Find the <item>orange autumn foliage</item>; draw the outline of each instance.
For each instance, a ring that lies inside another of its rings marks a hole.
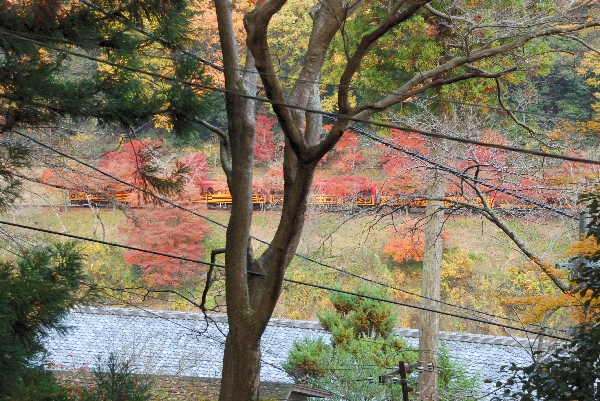
[[[568,255],[573,256],[579,256],[590,257],[594,255],[595,253],[600,251],[600,246],[597,241],[595,236],[592,235],[588,236],[582,236],[580,240],[576,242],[571,246],[567,252]]]
[[[255,115],[256,125],[256,140],[254,152],[255,160],[258,163],[264,163],[272,161],[275,156],[276,146],[274,140],[273,126],[278,122],[274,118],[259,114]]]
[[[547,324],[546,321],[551,314],[563,308],[572,308],[574,305],[574,300],[571,294],[557,293],[559,294],[545,294],[517,297],[504,297],[503,300],[506,305],[517,308],[519,312],[519,321],[524,324]],[[578,321],[582,318],[575,308],[572,312],[576,312],[571,317]]]
[[[380,182],[380,188],[382,193],[387,194],[405,195],[412,194],[424,190],[424,180],[420,176],[418,167],[422,166],[422,162],[404,153],[379,145],[380,151],[380,160],[383,164],[383,169],[386,175],[384,179]],[[396,129],[392,130],[393,139],[390,141],[395,145],[413,152],[425,155],[429,153],[422,135],[409,132],[403,132]]]
[[[400,237],[396,237],[385,245],[384,252],[386,255],[391,256],[394,261],[401,263],[412,260],[417,261],[423,260],[423,246],[422,242],[423,240],[422,235],[409,235],[411,236]]]
[[[391,256],[394,261],[401,263],[412,260],[413,261],[422,261],[424,252],[424,233],[421,227],[414,227],[414,226],[407,222],[396,228],[384,248],[384,254]],[[447,232],[443,230],[441,236],[443,240],[447,239]]]
[[[352,198],[358,196],[363,191],[369,190],[373,187],[374,183],[371,178],[364,176],[354,176],[347,175],[332,177],[327,181],[326,189],[327,195],[333,195],[340,198]]]
[[[424,246],[424,233],[422,230],[414,228],[409,228],[406,223],[400,227],[387,243],[384,248],[384,254],[391,256],[394,261],[400,263],[412,260],[415,261],[419,261],[423,260]]]
[[[341,172],[347,173],[353,170],[357,164],[362,163],[366,160],[360,151],[360,143],[358,135],[346,130],[336,145],[335,150],[337,157],[333,165],[334,168]]]

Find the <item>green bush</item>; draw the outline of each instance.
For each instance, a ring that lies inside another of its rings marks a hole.
[[[116,355],[111,353],[104,362],[102,358],[98,358],[98,362],[93,371],[95,384],[95,390],[92,392],[94,400],[103,401],[148,401],[151,397],[150,391],[152,382],[146,375],[135,375],[129,361],[122,361]]]
[[[396,369],[400,361],[411,363],[418,359],[418,350],[410,345],[402,338],[391,334],[397,322],[397,316],[390,304],[350,294],[332,293],[329,297],[334,310],[324,312],[318,315],[322,326],[331,333],[331,344],[325,343],[322,338],[296,341],[283,367],[297,382],[328,390],[334,393],[332,400],[386,400],[391,395],[393,399],[402,399],[402,388],[390,381],[385,385],[378,384],[378,376]],[[467,377],[461,368],[451,361],[443,347],[440,356],[441,377],[440,400],[453,400],[460,394],[463,401],[471,398],[463,395],[476,388],[476,378]],[[389,298],[386,289],[376,289],[360,285],[355,292],[379,298]],[[416,373],[409,378],[412,387],[416,387]]]

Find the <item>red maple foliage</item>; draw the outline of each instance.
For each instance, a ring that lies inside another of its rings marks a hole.
[[[98,175],[90,171],[88,174],[82,174],[77,168],[79,167],[74,163],[68,163],[66,168],[55,167],[43,170],[38,180],[43,183],[51,187],[66,188],[95,188],[98,180]]]
[[[505,184],[504,188],[530,199],[545,203],[547,198],[551,193],[542,180],[536,177],[523,177],[518,182]],[[503,192],[497,192],[495,198],[499,205],[503,207],[520,208],[531,208],[536,206],[533,205],[525,199],[517,198]]]
[[[258,164],[274,160],[276,147],[274,140],[274,134],[272,129],[276,122],[274,118],[258,114],[255,116],[256,122],[256,136],[254,153],[255,159]]]
[[[507,170],[507,163],[508,157],[506,151],[489,147],[479,146],[475,145],[467,151],[462,161],[459,163],[458,168],[470,175],[476,176],[481,179],[493,179],[498,177],[502,172]],[[479,141],[501,145],[508,145],[508,140],[499,134],[494,130],[486,130],[478,139]]]
[[[139,175],[139,171],[151,160],[150,154],[161,147],[160,141],[141,140],[133,140],[126,143],[120,151],[112,151],[105,154],[98,165],[100,169],[126,182],[134,182]],[[40,177],[40,181],[53,185],[84,192],[92,192],[100,195],[105,192],[109,194],[114,191],[124,189],[123,184],[111,180],[99,173],[91,170],[82,170],[74,163],[65,167],[45,170]]]
[[[335,147],[336,159],[333,164],[333,167],[339,171],[347,173],[353,170],[357,164],[362,163],[366,160],[360,151],[360,143],[358,135],[349,131],[344,132],[344,133]]]
[[[98,165],[99,168],[114,175],[123,180],[129,182],[139,181],[140,177],[140,171],[144,169],[148,164],[152,163],[153,154],[162,151],[162,142],[158,140],[151,140],[146,139],[142,140],[132,140],[124,144],[122,150],[109,152],[104,155]]]
[[[408,223],[405,223],[396,229],[393,235],[391,235],[390,239],[384,247],[384,253],[389,256],[391,256],[394,261],[401,263],[412,260],[415,261],[422,261],[424,253],[424,233],[422,229]],[[442,239],[446,239],[447,235],[446,231],[442,231]]]
[[[406,231],[401,235],[393,235],[384,248],[384,253],[389,256],[391,256],[394,261],[401,263],[412,260],[417,261],[423,260],[424,248],[424,234],[422,230],[413,229]]]
[[[401,131],[396,129],[392,129],[392,139],[388,141],[399,147],[412,151],[417,152],[423,155],[428,155],[429,151],[426,146],[425,140],[423,136],[416,133]],[[379,160],[387,164],[391,162],[391,165],[402,167],[406,167],[411,166],[417,163],[412,157],[400,151],[388,147],[384,145],[378,145],[381,151]]]
[[[425,182],[419,175],[417,167],[422,165],[422,162],[400,151],[379,145],[381,151],[380,156],[386,176],[380,183],[381,192],[384,194],[401,196],[418,192],[424,188]],[[392,134],[393,138],[390,142],[399,147],[424,155],[428,155],[428,150],[423,136],[415,133],[405,132],[393,129]]]
[[[600,165],[581,163],[577,163],[569,161],[566,161],[561,164],[559,169],[554,171],[546,169],[544,173],[547,173],[549,179],[553,179],[553,183],[558,186],[563,185],[588,184],[593,182],[597,182],[600,176]],[[586,158],[591,158],[587,151],[581,150],[576,151],[572,150],[566,154],[571,157]]]
[[[127,235],[126,244],[132,246],[194,259],[201,259],[205,253],[202,241],[209,230],[204,221],[188,212],[174,208],[167,207],[163,208],[144,208],[137,211],[137,226],[129,220],[120,225],[121,231]],[[142,271],[142,276],[149,286],[168,287],[179,287],[188,279],[196,278],[206,271],[205,266],[195,263],[133,250],[126,250],[123,255],[124,260],[129,264],[139,266]]]
[[[330,178],[327,182],[325,190],[327,194],[342,198],[352,198],[360,195],[366,191],[371,190],[375,184],[371,178],[364,176],[355,176],[345,175],[343,176],[338,176]]]

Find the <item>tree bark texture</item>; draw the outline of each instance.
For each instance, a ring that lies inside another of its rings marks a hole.
[[[442,234],[444,219],[444,209],[445,183],[444,172],[438,169],[432,168],[429,173],[429,180],[427,190],[427,202],[425,214],[425,227],[424,250],[421,294],[427,298],[422,298],[421,305],[430,309],[439,310],[439,303],[431,299],[440,299],[441,291],[441,269],[443,245],[442,240]],[[418,388],[419,400],[433,401],[438,399],[438,389],[439,313],[421,310],[420,314],[419,337],[419,359],[424,369],[419,375],[419,383]],[[430,156],[435,159],[441,152],[442,140],[434,140],[430,152]]]

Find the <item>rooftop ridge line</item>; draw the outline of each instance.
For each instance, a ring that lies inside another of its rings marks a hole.
[[[130,308],[108,308],[89,306],[77,306],[72,309],[73,313],[127,316],[191,320],[202,321],[206,320],[204,314],[195,312],[168,311],[162,310],[145,310]],[[498,336],[466,333],[450,332],[440,332],[440,339],[451,341],[488,344],[510,346],[530,346],[533,340],[503,336]],[[267,326],[320,330],[324,330],[318,321],[307,321],[277,318],[271,318]],[[405,337],[415,338],[419,338],[419,330],[407,328],[395,328],[391,331],[397,335],[401,335]],[[227,316],[224,314],[207,314],[208,318],[217,323],[227,323]]]

